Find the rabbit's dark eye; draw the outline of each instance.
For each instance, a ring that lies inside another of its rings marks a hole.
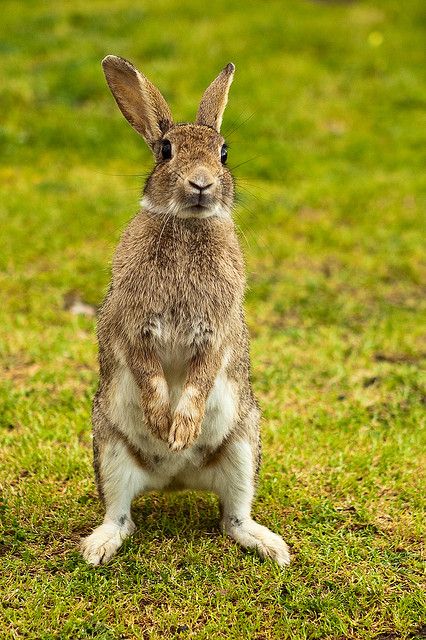
[[[161,146],[161,152],[163,160],[167,160],[171,158],[172,156],[172,149],[171,142],[166,139],[162,141]]]
[[[228,154],[227,148],[226,144],[223,144],[221,148],[221,163],[224,164],[226,163]]]

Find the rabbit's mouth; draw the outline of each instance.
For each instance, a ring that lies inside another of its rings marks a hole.
[[[203,212],[214,207],[214,200],[211,195],[205,194],[197,194],[197,197],[190,197],[187,201],[186,208],[194,212]]]
[[[194,204],[196,205],[191,205],[185,210],[192,215],[199,217],[205,217],[207,213],[208,214],[209,214],[211,209],[212,209],[212,205],[208,206],[204,204]]]
[[[206,195],[200,194],[195,200],[191,199],[189,203],[190,207],[191,208],[204,210],[210,208],[215,205],[214,204],[214,200],[210,195]]]
[[[216,215],[223,215],[223,211],[221,209],[219,212],[219,208],[215,201],[209,200],[209,202],[194,204],[189,204],[180,211],[177,215],[181,218],[195,218],[202,219],[210,217]]]

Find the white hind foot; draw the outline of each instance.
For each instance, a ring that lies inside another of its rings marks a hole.
[[[272,532],[266,527],[259,524],[250,518],[242,520],[232,518],[224,518],[222,522],[222,530],[235,540],[245,548],[255,549],[262,558],[269,558],[276,562],[279,566],[285,566],[290,564],[290,555],[287,545],[280,536]]]
[[[87,562],[93,566],[98,566],[107,563],[120,547],[125,539],[135,531],[135,524],[127,517],[124,523],[106,522],[99,526],[87,537],[81,542],[81,549],[83,556]]]
[[[95,469],[98,477],[98,482],[105,505],[106,511],[103,523],[81,542],[81,551],[86,561],[93,566],[99,566],[109,561],[122,544],[124,540],[134,532],[135,526],[132,520],[130,508],[132,499],[145,488],[147,481],[147,475],[130,454],[125,443],[111,439],[106,442],[99,440],[96,444]],[[94,417],[98,422],[98,428],[103,428],[108,434],[112,428],[103,413],[95,407],[94,412]]]
[[[281,537],[254,521],[251,517],[251,506],[254,494],[256,459],[256,452],[248,441],[242,440],[228,443],[217,463],[206,470],[205,480],[207,488],[217,493],[220,499],[222,515],[221,527],[223,531],[239,543],[243,547],[256,550],[262,558],[270,558],[280,566],[287,566],[290,562],[290,555],[287,545]],[[257,411],[252,419],[256,420],[258,416]]]

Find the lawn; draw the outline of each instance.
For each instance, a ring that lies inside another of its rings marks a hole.
[[[2,0],[0,33],[0,292],[0,396],[1,638],[44,640],[195,638],[200,639],[365,639],[390,640],[426,637],[424,556],[426,439],[425,434],[425,235],[425,8],[423,0],[373,0],[356,2],[220,0],[205,5],[193,0],[25,1]],[[74,296],[98,306],[107,290],[112,253],[124,226],[137,211],[140,188],[152,162],[147,148],[120,115],[104,81],[99,61],[109,52],[131,59],[162,89],[179,121],[192,120],[203,88],[229,60],[237,69],[223,128],[229,143],[229,165],[235,166],[240,198],[235,212],[248,269],[247,316],[252,338],[253,383],[263,411],[264,457],[254,515],[262,523],[282,534],[291,547],[292,565],[284,570],[244,552],[218,531],[218,506],[213,495],[195,493],[151,494],[134,502],[134,517],[139,529],[107,566],[96,570],[84,564],[77,544],[102,518],[91,466],[90,403],[98,380],[94,316],[74,313],[67,302]]]

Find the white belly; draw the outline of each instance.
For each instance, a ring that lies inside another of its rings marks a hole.
[[[109,418],[148,459],[159,459],[160,461],[156,466],[156,471],[151,474],[152,489],[159,489],[166,486],[178,475],[181,479],[187,474],[192,477],[202,461],[206,447],[213,449],[217,448],[232,428],[236,416],[238,399],[235,386],[227,377],[224,369],[225,363],[216,378],[206,404],[206,410],[200,435],[194,444],[182,451],[172,453],[167,444],[154,437],[145,426],[143,412],[140,403],[140,392],[132,373],[126,365],[122,364],[115,375],[109,405]],[[172,410],[176,407],[183,385],[182,375],[174,377],[167,376]]]

